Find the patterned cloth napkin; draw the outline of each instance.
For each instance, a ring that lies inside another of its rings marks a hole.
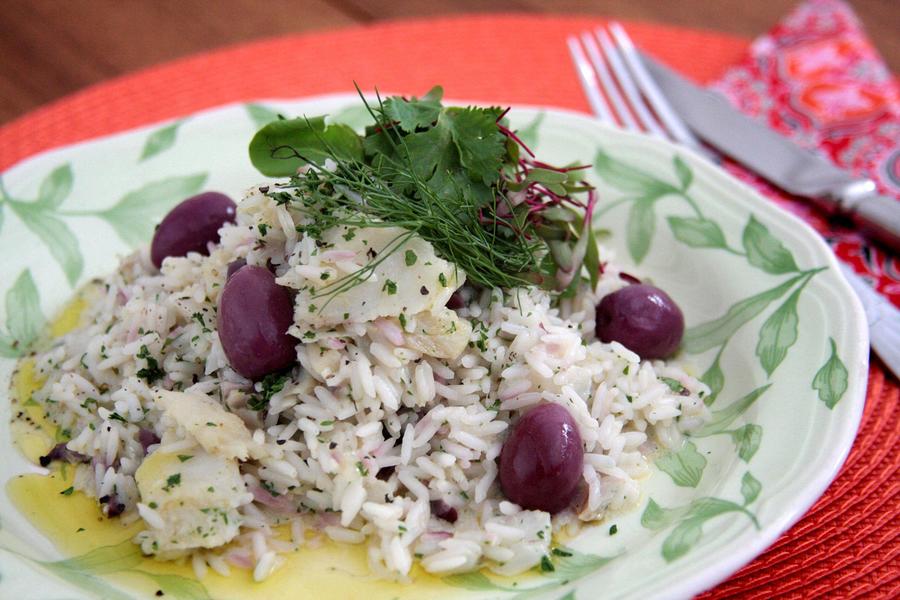
[[[900,200],[900,88],[867,36],[849,5],[839,0],[807,0],[765,35],[755,41],[742,61],[727,71],[712,87],[724,94],[742,111],[761,120],[804,147],[820,152],[838,165],[876,181],[881,192]],[[789,196],[732,163],[727,168],[735,175],[807,221],[827,239],[836,253],[896,305],[900,307],[900,257],[868,242],[844,222],[832,219],[806,201]]]

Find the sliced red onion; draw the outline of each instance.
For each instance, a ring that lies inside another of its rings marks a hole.
[[[57,444],[46,455],[39,457],[39,462],[42,467],[47,467],[52,461],[61,460],[72,464],[85,463],[90,462],[90,458],[83,454],[68,449],[67,442],[62,442]]]
[[[456,508],[452,507],[443,500],[433,500],[430,504],[432,514],[436,517],[444,520],[450,523],[455,523],[459,517]]]

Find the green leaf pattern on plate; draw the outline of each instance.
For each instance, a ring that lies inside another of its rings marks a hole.
[[[814,378],[812,384],[813,389],[817,391],[819,398],[829,409],[833,409],[845,392],[848,386],[848,373],[847,369],[837,354],[836,344],[833,338],[829,338],[830,346],[830,356],[824,365],[819,369]]]
[[[751,215],[750,219],[744,230],[742,239],[748,262],[753,265],[771,274],[780,274],[797,271],[797,266],[792,255],[781,242],[770,233],[766,227],[759,222]]]
[[[678,155],[672,157],[673,170],[679,183],[677,187],[648,173],[616,160],[600,149],[595,160],[595,170],[602,180],[626,195],[600,209],[599,214],[627,203],[631,203],[626,228],[626,245],[633,260],[639,264],[648,253],[654,236],[656,200],[665,195],[679,198],[693,214],[666,216],[673,238],[691,248],[723,250],[772,276],[790,275],[788,279],[776,283],[770,288],[736,302],[721,316],[689,327],[685,333],[681,347],[689,354],[699,354],[715,349],[715,358],[700,378],[711,390],[704,400],[711,407],[720,397],[727,383],[719,361],[730,339],[768,309],[770,305],[790,292],[787,298],[764,320],[759,330],[755,353],[768,380],[785,359],[798,338],[802,292],[816,274],[825,267],[801,270],[789,249],[752,213],[742,231],[740,250],[730,247],[721,225],[705,216],[689,192],[694,178],[692,168]],[[669,562],[688,552],[701,538],[703,522],[722,511],[744,511],[756,522],[754,517],[742,506],[709,498],[707,502],[676,509],[664,509],[651,500],[641,520],[645,527],[659,529],[681,520],[663,543],[662,556]],[[730,428],[771,386],[765,383],[723,408],[713,411],[711,420],[693,434],[696,439],[716,435],[729,435],[741,460],[748,463],[760,448],[764,429],[753,422]],[[668,474],[676,486],[697,487],[707,461],[692,442],[688,442],[682,449],[657,459],[656,466]],[[815,375],[812,385],[828,408],[832,408],[846,390],[848,373],[838,356],[833,338],[830,357]],[[745,505],[752,503],[759,495],[761,484],[747,471],[741,490]]]
[[[168,210],[183,199],[199,192],[207,178],[207,173],[198,173],[187,176],[172,177],[148,183],[135,190],[127,193],[114,205],[107,209],[84,214],[93,214],[107,221],[115,230],[121,239],[130,246],[135,247],[149,240],[152,236],[155,226]]]
[[[661,551],[662,555],[666,562],[671,562],[687,553],[702,538],[702,528],[705,522],[717,516],[731,512],[744,513],[758,530],[759,524],[755,515],[746,508],[759,496],[762,484],[747,471],[743,477],[740,491],[744,501],[740,504],[718,498],[704,497],[696,499],[687,505],[673,508],[664,508],[651,498],[646,506],[641,518],[642,527],[653,530],[663,530],[675,523],[677,524],[664,540]]]
[[[30,345],[40,334],[44,326],[45,320],[41,311],[39,293],[31,275],[30,270],[26,269],[17,278],[14,284],[7,292],[5,297],[6,319],[6,332],[0,331],[0,356],[8,358],[14,358],[22,356],[26,353]]]
[[[158,129],[150,134],[146,140],[139,159],[141,162],[153,157],[173,147],[176,141],[178,129],[184,121],[176,121],[176,122]]]
[[[670,452],[662,456],[655,461],[656,466],[662,471],[668,474],[676,485],[682,487],[696,487],[699,483],[707,463],[706,458],[698,452],[694,442],[687,441],[678,452]]]
[[[553,570],[547,570],[537,567],[531,571],[539,575],[538,584],[531,587],[514,587],[500,584],[492,580],[482,571],[449,575],[442,578],[443,582],[450,586],[473,591],[493,591],[515,593],[511,596],[501,596],[513,600],[521,600],[542,594],[546,591],[566,585],[593,572],[615,558],[580,552],[569,547],[556,547],[550,556],[544,557]]]
[[[101,576],[113,574],[129,574],[151,579],[164,594],[178,600],[212,600],[203,583],[196,580],[176,575],[155,573],[135,568],[145,560],[138,546],[129,538],[117,544],[99,547],[79,556],[57,561],[40,561],[7,548],[3,548],[25,560],[35,563],[48,570],[58,577],[105,600],[133,600],[133,596],[127,594],[112,586]]]

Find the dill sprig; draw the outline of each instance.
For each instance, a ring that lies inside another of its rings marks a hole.
[[[586,208],[589,217],[594,200],[590,186],[577,179],[578,168],[559,169],[518,155],[521,147],[533,158],[533,154],[502,122],[506,112],[494,107],[442,107],[438,87],[421,99],[379,98],[376,107],[362,99],[376,123],[361,137],[342,125],[326,125],[323,117],[276,121],[259,131],[250,146],[251,160],[266,175],[290,175],[290,182],[277,186],[269,195],[278,203],[288,203],[306,218],[298,229],[317,239],[331,228],[398,227],[406,230],[361,269],[321,288],[317,294],[332,297],[367,279],[384,259],[401,248],[415,234],[432,243],[438,255],[458,266],[473,284],[486,287],[512,288],[530,284],[569,289],[584,263],[593,282],[600,264],[592,265],[596,252],[585,251],[587,241],[594,243],[589,220],[580,216]],[[587,191],[586,202],[573,195]]]

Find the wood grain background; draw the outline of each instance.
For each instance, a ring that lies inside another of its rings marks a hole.
[[[6,122],[36,107],[91,84],[164,61],[227,45],[271,36],[379,22],[383,20],[477,12],[526,12],[531,13],[594,14],[626,20],[641,20],[724,32],[751,38],[764,32],[796,4],[796,0],[508,0],[490,1],[481,0],[1,0],[0,11],[0,123]],[[854,0],[850,2],[894,72],[900,71],[900,0]]]

